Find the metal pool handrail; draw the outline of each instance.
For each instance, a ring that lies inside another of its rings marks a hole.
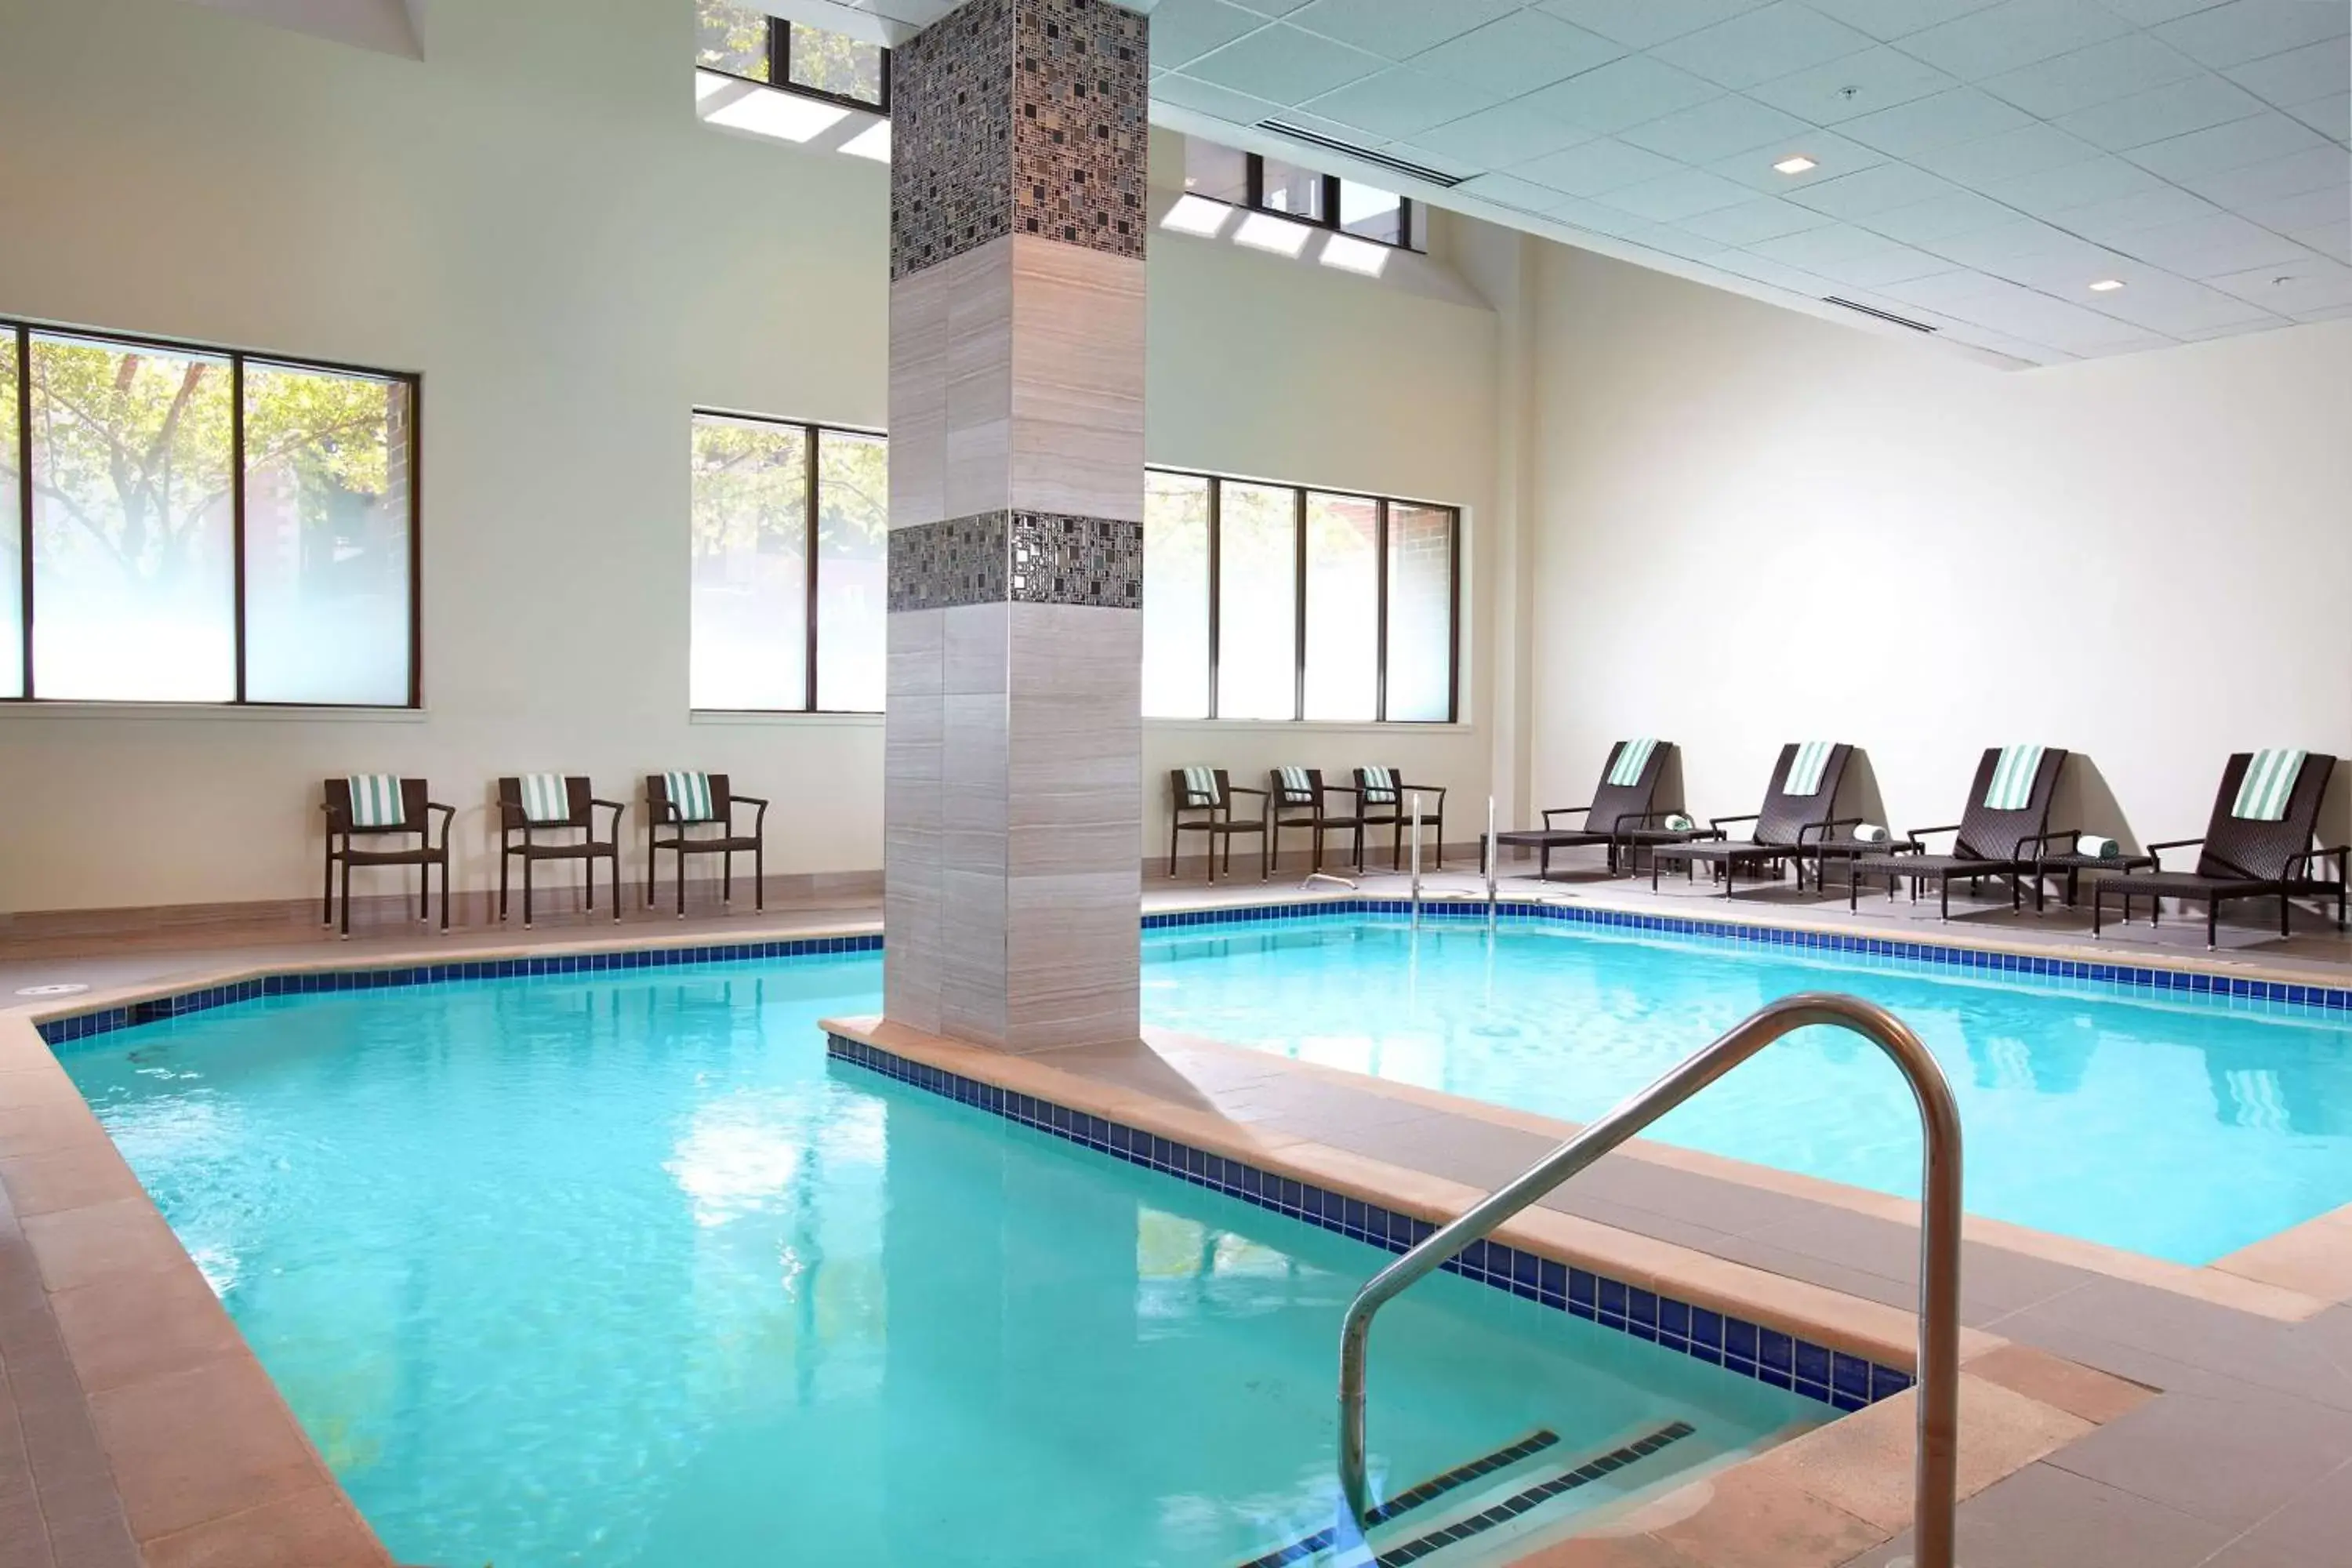
[[[1365,1439],[1366,1356],[1370,1322],[1380,1308],[1459,1251],[1494,1230],[1780,1037],[1799,1027],[1818,1024],[1848,1029],[1875,1042],[1906,1075],[1920,1113],[1924,1143],[1914,1563],[1916,1568],[1952,1568],[1956,1500],[1958,1317],[1962,1202],[1961,1131],[1956,1103],[1939,1065],[1911,1030],[1885,1010],[1847,994],[1807,992],[1784,997],[1761,1008],[1402,1255],[1368,1282],[1349,1304],[1340,1331],[1340,1483],[1352,1517],[1361,1525],[1368,1510]]]

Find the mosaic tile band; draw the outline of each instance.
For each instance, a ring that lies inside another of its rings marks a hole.
[[[893,612],[1004,602],[1076,605],[1140,610],[1143,535],[1140,522],[1045,512],[1001,510],[896,529],[889,535],[887,608]]]

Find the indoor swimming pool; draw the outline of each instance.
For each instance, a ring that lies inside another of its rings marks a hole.
[[[734,1568],[773,1562],[1234,1568],[1331,1522],[1337,1324],[1346,1301],[1385,1256],[1370,1247],[1024,1129],[827,1057],[817,1019],[877,1006],[880,961],[871,953],[251,1000],[76,1041],[59,1054],[331,1465],[399,1562],[506,1567]],[[1370,1419],[1376,1489],[1387,1497],[1499,1453],[1503,1458],[1388,1527],[1395,1541],[1609,1458],[1605,1472],[1496,1533],[1497,1542],[1828,1418],[1829,1406],[1461,1279],[1433,1277],[1381,1318]],[[1191,973],[1171,952],[1153,973]]]

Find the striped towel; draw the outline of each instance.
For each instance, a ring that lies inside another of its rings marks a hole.
[[[1695,830],[1695,821],[1688,816],[1680,812],[1666,815],[1662,825],[1666,831],[1677,833],[1687,833]]]
[[[1604,780],[1609,786],[1630,787],[1638,784],[1659,742],[1651,737],[1621,742]]]
[[[709,774],[701,772],[666,772],[663,776],[667,798],[675,812],[677,820],[682,823],[702,823],[715,820]]]
[[[2232,816],[2245,820],[2283,821],[2307,753],[2302,749],[2264,749],[2252,753],[2232,808]]]
[[[1215,769],[1203,765],[1188,765],[1181,769],[1184,798],[1183,805],[1188,807],[1212,807],[1221,803]]]
[[[2046,747],[2037,744],[2013,744],[2002,748],[1982,803],[1986,810],[2018,811],[2028,807]]]
[[[1303,767],[1285,766],[1275,770],[1286,804],[1313,804],[1314,793],[1308,771]]]
[[[572,816],[567,780],[563,774],[541,773],[521,775],[519,781],[521,805],[527,821],[535,824],[551,824],[565,822]]]
[[[1396,771],[1384,767],[1367,767],[1360,770],[1363,783],[1363,802],[1367,805],[1397,805],[1399,782]]]
[[[1782,795],[1790,796],[1809,796],[1817,793],[1835,742],[1811,742],[1800,743],[1782,784]]]
[[[405,822],[400,776],[395,774],[349,775],[347,780],[352,802],[351,826],[361,828],[397,828]]]
[[[2077,837],[2074,853],[2084,858],[2101,860],[2117,858],[2122,852],[2119,841],[2114,837],[2084,834]]]
[[[1853,841],[1860,843],[1881,844],[1889,842],[1891,837],[1889,829],[1882,825],[1864,823],[1855,826],[1853,834]]]

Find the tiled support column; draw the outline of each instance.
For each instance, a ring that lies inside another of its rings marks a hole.
[[[886,784],[886,1015],[898,1024],[1014,1052],[1138,1036],[1147,59],[1144,16],[1098,0],[971,0],[893,54],[890,553]]]

